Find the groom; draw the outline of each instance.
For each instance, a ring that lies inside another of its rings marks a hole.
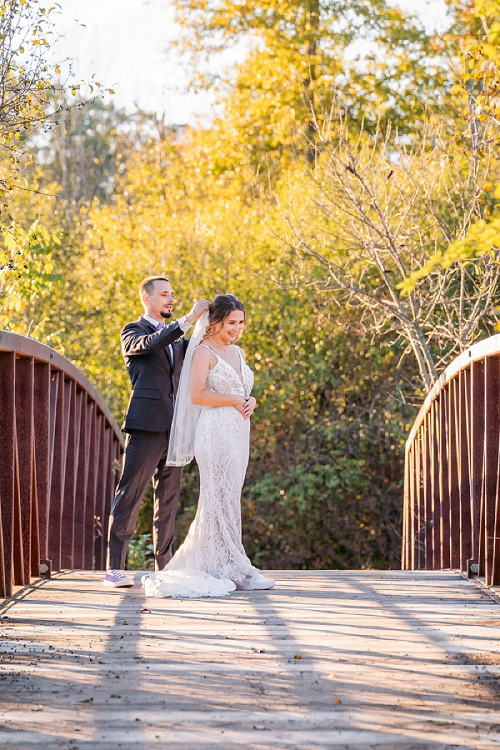
[[[187,342],[181,337],[209,306],[207,299],[195,303],[189,314],[168,325],[164,322],[171,318],[174,305],[174,293],[168,279],[158,276],[150,276],[139,284],[139,295],[144,308],[144,315],[135,322],[126,325],[121,334],[122,351],[133,388],[122,429],[127,433],[122,473],[117,487],[110,517],[108,544],[107,569],[103,585],[110,587],[131,587],[134,583],[124,572],[127,549],[135,529],[142,499],[152,477],[154,492],[154,512],[153,533],[156,569],[161,570],[172,556],[175,517],[180,493],[181,467],[166,466],[169,435],[173,414],[174,404]]]

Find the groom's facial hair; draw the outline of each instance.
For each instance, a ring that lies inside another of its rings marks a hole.
[[[172,317],[172,312],[170,311],[163,311],[160,313],[163,318],[168,319]]]

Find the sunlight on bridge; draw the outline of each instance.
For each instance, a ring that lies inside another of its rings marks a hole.
[[[278,588],[267,592],[240,592],[219,600],[145,600],[141,589],[108,591],[102,587],[99,573],[71,571],[26,592],[4,607],[0,628],[3,657],[0,667],[0,742],[4,747],[125,748],[167,745],[171,748],[237,747],[248,748],[380,747],[489,748],[500,746],[499,694],[500,680],[500,609],[493,596],[456,574],[448,572],[278,572]]]

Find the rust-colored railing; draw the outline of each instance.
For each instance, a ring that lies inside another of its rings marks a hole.
[[[410,433],[406,446],[402,565],[403,569],[455,569],[484,577],[487,585],[500,585],[500,335],[495,335],[471,347],[453,361],[436,383],[423,405]]]
[[[26,337],[0,330],[0,596],[10,596],[13,585],[29,584],[31,576],[68,568],[103,569],[105,565],[105,533],[123,449],[123,440],[119,429],[100,395],[83,374],[67,359],[46,346]]]

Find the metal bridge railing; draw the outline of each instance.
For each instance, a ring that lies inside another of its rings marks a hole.
[[[98,392],[78,369],[64,357],[41,343],[10,332],[0,331],[0,596],[10,596],[13,585],[28,585],[31,577],[66,568],[103,569],[105,565],[105,534],[123,449],[123,441],[119,428]]]
[[[432,570],[452,568],[484,577],[487,585],[500,584],[500,336],[495,335],[471,347],[454,360],[438,380],[422,406],[406,444],[402,566],[406,570],[423,569]]]

